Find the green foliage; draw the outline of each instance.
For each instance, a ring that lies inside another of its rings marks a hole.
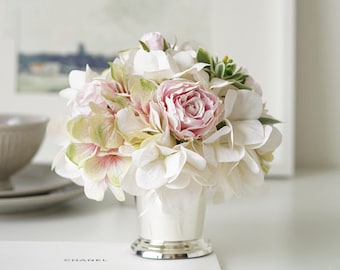
[[[210,79],[219,78],[230,82],[239,89],[247,89],[249,90],[252,89],[245,85],[245,81],[248,76],[247,74],[243,73],[241,69],[237,69],[237,67],[233,60],[225,56],[221,61],[217,58],[213,58],[205,49],[199,48],[196,58],[198,62],[209,64],[209,66],[203,69],[210,75]]]
[[[148,52],[150,52],[150,50],[148,46],[146,45],[147,44],[142,41],[140,39],[139,42],[144,50]]]
[[[212,60],[212,59],[209,53],[205,50],[201,48],[200,47],[197,53],[197,56],[196,57],[198,62],[200,62],[204,63],[211,64]]]
[[[280,123],[282,122],[278,120],[273,118],[266,117],[262,117],[258,119],[261,123],[261,124],[266,125],[271,125]]]

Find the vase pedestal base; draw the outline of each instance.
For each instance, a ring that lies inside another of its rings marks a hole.
[[[162,260],[171,259],[182,259],[195,258],[205,256],[212,253],[212,246],[210,242],[204,239],[184,241],[153,241],[142,238],[138,238],[135,242],[132,243],[131,248],[135,254],[144,258],[153,259],[164,259]]]

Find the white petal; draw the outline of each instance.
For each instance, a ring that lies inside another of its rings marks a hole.
[[[244,121],[234,121],[232,122],[234,143],[238,145],[246,145],[259,144],[263,142],[265,138],[264,135],[264,130],[262,124],[257,120],[246,120]]]
[[[127,109],[129,108],[125,108],[117,112],[116,117],[117,115],[117,124],[120,131],[125,134],[130,134],[143,129],[145,126],[140,120],[140,119],[136,117],[132,110]]]
[[[179,152],[175,153],[166,157],[165,160],[166,172],[165,177],[170,179],[168,180],[170,181],[176,178],[180,173],[186,161],[186,159],[185,154],[184,156],[182,152]]]
[[[138,166],[136,167],[142,167],[151,162],[155,160],[159,157],[159,151],[155,144],[153,144],[146,147],[136,150],[132,155],[133,162]]]
[[[265,132],[266,136],[266,139],[264,144],[260,147],[259,152],[261,153],[265,153],[273,151],[281,144],[282,140],[282,135],[280,131],[275,127],[270,126],[266,126]],[[270,133],[269,131],[270,129]]]
[[[125,195],[122,189],[114,186],[113,185],[109,185],[109,187],[111,191],[114,195],[117,200],[123,202],[121,201],[125,201]]]
[[[137,74],[142,75],[147,72],[154,72],[162,70],[166,70],[170,69],[170,67],[167,55],[162,51],[159,50],[155,51],[146,52],[145,50],[141,49],[136,52],[134,60],[134,70]]]
[[[209,65],[210,64],[202,63],[197,63],[195,64],[186,70],[182,72],[174,74],[173,77],[174,78],[178,78],[183,76],[184,74],[193,72],[193,71],[197,72],[203,69],[204,67]]]
[[[237,96],[237,91],[235,90],[228,90],[225,99],[225,112],[224,117],[227,118],[232,114],[235,102],[236,102]]]
[[[101,201],[104,199],[104,195],[107,188],[107,183],[106,185],[105,181],[96,182],[89,180],[87,180],[85,185],[84,188],[85,195],[89,198],[97,201]]]
[[[71,179],[80,177],[81,175],[80,171],[75,164],[70,161],[66,156],[66,148],[62,148],[57,154],[54,159],[52,165],[52,170],[55,170],[56,173],[62,177]]]
[[[190,176],[186,174],[181,174],[173,181],[168,183],[166,186],[167,187],[171,189],[182,189],[189,185],[189,184],[191,180]]]
[[[59,115],[58,117],[51,118],[47,126],[46,133],[47,137],[51,139],[55,144],[60,145],[66,145],[69,143],[69,139],[67,134],[66,125],[67,121],[67,117]]]
[[[262,99],[260,95],[253,91],[245,90],[238,90],[237,93],[237,98],[234,104],[233,105],[233,109],[230,115],[229,119],[232,120],[240,120],[253,119],[257,119],[261,116],[263,109]],[[227,97],[229,92],[228,90]]]
[[[199,154],[195,152],[190,150],[183,147],[183,149],[185,152],[187,156],[187,162],[193,166],[197,169],[202,170],[206,167],[206,160]]]
[[[210,88],[213,89],[217,88],[221,88],[229,85],[233,83],[230,81],[223,80],[218,78],[213,78],[210,83],[211,84]]]
[[[256,155],[254,153],[252,157],[249,153],[250,152],[247,152],[243,160],[244,163],[248,166],[249,170],[256,174],[260,172],[261,170],[261,168],[257,161]]]
[[[84,87],[86,80],[86,72],[78,70],[72,70],[69,75],[69,83],[71,88],[80,90],[81,89]]]
[[[65,98],[69,100],[75,100],[78,92],[80,91],[77,89],[68,88],[61,90],[59,93],[59,95],[63,98]]]
[[[145,190],[137,186],[136,179],[136,167],[132,165],[122,180],[121,184],[121,188],[128,193],[132,195],[137,196],[141,195],[145,193]]]
[[[161,160],[154,162],[145,166],[141,168],[137,168],[136,173],[136,180],[137,186],[143,189],[149,190],[152,189],[156,189],[164,185],[168,182],[168,178],[166,176],[166,169],[162,160]]]
[[[216,148],[216,156],[218,161],[221,162],[235,162],[239,161],[243,158],[245,154],[245,150],[244,147],[235,145],[233,148],[232,146],[232,148],[227,145],[224,145],[222,144],[217,147]]]
[[[193,66],[195,64],[194,62],[194,58],[191,52],[193,51],[180,51],[174,55],[173,58],[181,70],[189,69],[188,68]]]
[[[229,133],[230,133],[231,129],[229,126],[225,126],[215,132],[213,134],[203,141],[204,144],[207,144],[212,143],[221,137]]]

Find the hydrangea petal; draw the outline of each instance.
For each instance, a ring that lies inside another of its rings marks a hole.
[[[82,89],[84,86],[86,82],[86,72],[78,70],[72,70],[69,74],[69,83],[71,88],[74,89]]]
[[[97,146],[91,144],[75,143],[71,143],[67,148],[66,154],[69,159],[75,164],[78,166],[84,161],[94,156],[97,150]]]
[[[271,126],[266,126],[265,129],[266,138],[264,144],[260,146],[258,150],[259,152],[264,154],[265,153],[274,151],[281,143],[282,141],[282,135],[280,131],[275,127]]]
[[[66,148],[62,148],[57,154],[54,159],[52,165],[52,170],[55,170],[57,174],[65,178],[75,179],[81,176],[81,174],[79,170],[76,165],[69,160],[66,155]]]
[[[136,182],[136,170],[137,168],[132,164],[122,180],[121,184],[121,188],[126,192],[132,195],[136,196],[140,196],[144,194],[145,194],[146,190],[138,186]]]
[[[89,198],[97,201],[101,201],[104,199],[104,195],[107,188],[107,183],[106,185],[105,181],[95,182],[96,181],[87,180],[85,185],[84,187],[84,191],[85,195]]]
[[[239,161],[243,158],[245,154],[245,150],[243,146],[239,146],[235,145],[232,147],[228,146],[230,145],[223,144],[221,144],[215,147],[217,161],[220,162],[235,162]]]
[[[170,181],[178,176],[182,169],[186,161],[186,159],[185,155],[181,152],[176,152],[178,153],[175,153],[166,157],[165,160],[166,172],[165,177],[169,179],[169,181]]]
[[[264,130],[262,124],[257,120],[245,120],[243,121],[234,121],[232,122],[234,143],[238,145],[247,145],[258,144],[263,142],[265,138],[264,134]]]
[[[141,168],[137,168],[136,173],[136,182],[139,187],[146,190],[159,188],[164,185],[168,182],[168,178],[166,176],[166,169],[162,160],[158,160],[156,161],[148,164]]]
[[[257,119],[261,116],[263,109],[262,99],[260,95],[253,91],[245,90],[238,90],[237,93],[237,97],[234,104],[233,105],[233,109],[229,117],[229,119],[234,120],[238,120]],[[227,94],[227,96],[228,96],[230,89]],[[231,90],[234,91],[236,90]]]
[[[139,149],[132,153],[132,157],[133,161],[138,167],[142,167],[151,162],[155,160],[159,157],[159,151],[157,147],[153,144],[146,147]]]

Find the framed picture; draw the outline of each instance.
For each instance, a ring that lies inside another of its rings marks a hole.
[[[277,153],[272,169],[271,175],[289,176],[294,173],[294,69],[295,0],[213,0],[208,3],[204,0],[187,0],[161,1],[145,0],[141,1],[127,0],[98,0],[94,2],[77,0],[72,1],[34,0],[28,2],[23,0],[0,0],[0,56],[2,60],[0,71],[2,86],[0,90],[0,112],[39,113],[53,118],[66,112],[66,101],[59,97],[57,92],[67,86],[67,74],[72,69],[85,69],[85,65],[97,60],[102,64],[106,65],[109,59],[113,59],[120,49],[137,46],[136,42],[144,32],[155,31],[161,32],[172,42],[178,41],[195,40],[222,58],[226,54],[248,70],[262,86],[270,112],[284,122],[279,126],[284,135],[284,141]],[[39,162],[51,162],[59,148],[46,138],[35,160]]]

